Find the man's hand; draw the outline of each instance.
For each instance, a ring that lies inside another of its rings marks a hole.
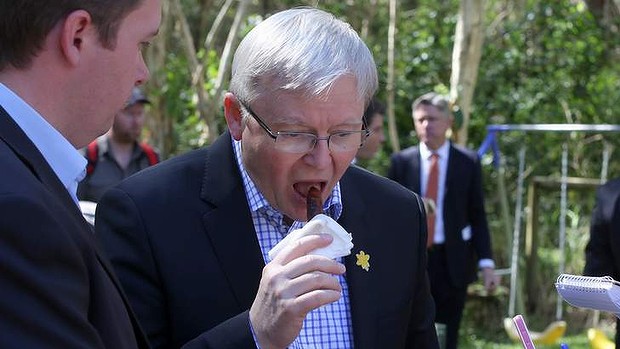
[[[276,258],[264,267],[257,295],[253,303],[249,313],[251,323],[261,349],[278,349],[285,348],[298,336],[307,313],[321,306],[337,301],[341,296],[341,286],[334,274],[342,274],[346,271],[344,265],[326,257],[307,254],[315,249],[329,245],[333,238],[328,235],[310,235],[302,238],[279,253]]]
[[[486,267],[488,268],[482,268],[485,289],[489,293],[493,292],[497,287],[499,284],[499,278],[496,274],[495,276],[494,268]]]

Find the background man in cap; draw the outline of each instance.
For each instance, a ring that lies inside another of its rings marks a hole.
[[[159,162],[159,154],[148,144],[139,142],[145,119],[145,105],[151,103],[139,88],[135,86],[125,108],[116,114],[113,125],[109,132],[89,144],[83,151],[88,161],[86,178],[79,184],[77,195],[80,200],[96,202],[107,189],[129,176],[147,167]]]

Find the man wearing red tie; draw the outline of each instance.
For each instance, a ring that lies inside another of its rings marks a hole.
[[[388,177],[398,182],[424,197],[427,214],[428,238],[428,270],[432,293],[436,306],[436,322],[446,325],[446,349],[457,349],[458,332],[466,297],[467,286],[477,278],[476,266],[482,270],[486,290],[491,291],[497,286],[497,278],[494,274],[494,263],[492,259],[491,241],[486,219],[483,197],[481,168],[477,154],[473,151],[451,143],[447,138],[447,133],[453,122],[447,98],[432,92],[417,98],[412,105],[413,122],[420,144],[406,149],[392,155]]]

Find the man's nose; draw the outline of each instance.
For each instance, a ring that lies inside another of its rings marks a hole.
[[[322,138],[317,140],[314,147],[307,155],[308,160],[314,167],[321,168],[329,165],[332,161],[331,152],[328,144],[328,140]]]
[[[135,86],[138,86],[143,84],[150,79],[150,72],[146,64],[142,55],[140,55],[138,66],[136,72],[136,81]]]

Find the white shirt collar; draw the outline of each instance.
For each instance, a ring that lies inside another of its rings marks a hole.
[[[63,184],[77,204],[77,197],[76,192],[78,182],[84,178],[87,161],[71,143],[34,109],[25,101],[2,83],[0,83],[0,104],[34,144]]]
[[[432,151],[428,148],[426,144],[422,142],[419,144],[419,148],[420,154],[422,159],[429,159],[433,152],[438,154],[440,159],[447,159],[449,152],[449,148],[450,142],[446,140],[436,151]]]

